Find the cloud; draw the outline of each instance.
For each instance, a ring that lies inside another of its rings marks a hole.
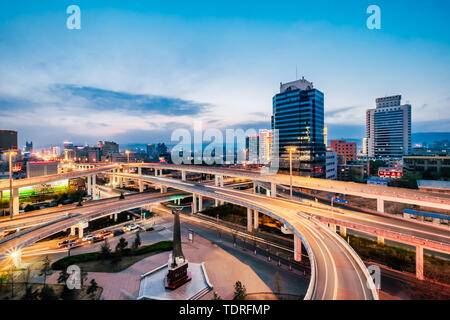
[[[78,97],[84,99],[87,105],[98,110],[112,110],[125,109],[129,112],[134,114],[142,112],[177,116],[182,116],[186,115],[193,116],[206,112],[211,105],[204,103],[200,103],[176,98],[161,96],[151,95],[135,94],[102,89],[98,88],[70,85],[56,85],[51,87],[50,93],[60,97]]]
[[[19,140],[35,140],[35,145],[57,144],[67,139],[80,142],[92,142],[102,139],[110,139],[120,141],[133,142],[132,137],[140,142],[153,142],[165,135],[170,137],[171,128],[190,127],[195,119],[202,119],[203,115],[207,114],[211,105],[184,99],[155,95],[135,94],[92,87],[86,87],[63,84],[57,84],[41,90],[36,94],[39,98],[32,96],[26,98],[0,94],[0,127],[15,129],[20,123]],[[135,133],[145,133],[140,140]]]

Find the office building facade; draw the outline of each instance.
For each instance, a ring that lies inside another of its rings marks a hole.
[[[411,151],[411,105],[407,104],[401,106],[401,94],[395,96],[385,97],[376,99],[376,108],[367,110],[366,113],[366,144],[365,148],[368,157],[383,158],[402,158],[403,155],[408,155]]]
[[[339,156],[343,156],[344,162],[345,163],[356,160],[356,153],[357,149],[356,142],[348,142],[344,140],[331,140],[330,143],[330,148]]]
[[[336,152],[335,152],[331,150],[327,150],[326,155],[326,174],[325,179],[336,180],[337,178],[337,169],[338,163],[337,156]]]
[[[272,130],[278,130],[279,160],[280,171],[284,172],[289,171],[289,156],[288,147],[295,147],[296,151],[292,155],[292,161],[293,173],[297,175],[324,178],[326,169],[326,150],[324,142],[324,94],[320,91],[314,88],[312,83],[302,78],[302,79],[284,84],[280,83],[280,93],[273,96],[273,105]]]

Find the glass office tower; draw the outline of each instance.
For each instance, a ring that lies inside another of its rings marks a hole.
[[[289,154],[286,147],[295,147],[297,151],[292,154],[293,173],[297,175],[325,178],[326,150],[324,142],[324,94],[320,91],[314,88],[312,83],[302,78],[302,79],[284,84],[280,83],[280,93],[275,95],[273,98],[272,130],[277,128],[279,135],[280,172],[289,172]]]

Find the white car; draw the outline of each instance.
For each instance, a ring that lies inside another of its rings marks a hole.
[[[90,234],[82,238],[82,241],[88,241],[92,239],[93,237],[94,239],[94,235]]]
[[[135,224],[128,224],[126,225],[125,225],[124,229],[127,231],[131,231],[135,230],[139,228],[139,226]]]

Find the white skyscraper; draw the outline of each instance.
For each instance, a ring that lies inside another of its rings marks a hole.
[[[261,164],[267,164],[270,162],[272,143],[272,130],[260,130],[259,135],[259,160]]]
[[[376,108],[367,110],[366,113],[366,139],[364,147],[369,157],[386,158],[399,158],[410,153],[411,149],[411,105],[407,104],[401,106],[401,95],[395,95],[376,99]]]

